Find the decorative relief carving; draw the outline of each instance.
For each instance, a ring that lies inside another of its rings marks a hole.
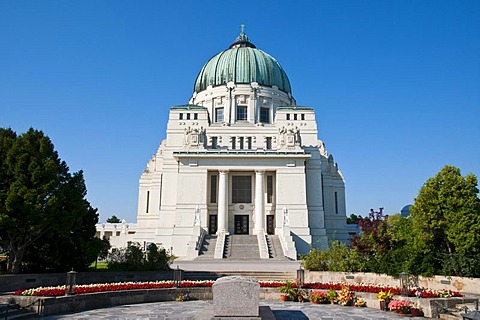
[[[327,150],[324,142],[320,140],[317,141],[317,146],[319,149],[320,154],[326,157],[328,156],[328,152]]]
[[[279,145],[281,149],[297,149],[300,147],[301,143],[301,138],[300,131],[297,127],[293,128],[289,128],[283,127],[279,129]]]
[[[197,128],[193,128],[189,127],[184,129],[184,144],[185,146],[189,146],[191,148],[203,148],[206,140],[205,131],[203,127]]]

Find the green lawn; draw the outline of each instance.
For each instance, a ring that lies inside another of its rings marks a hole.
[[[103,271],[108,270],[107,262],[99,262],[101,261],[97,262],[97,268],[96,270]],[[91,270],[95,270],[95,263],[94,261],[89,267],[88,269]]]

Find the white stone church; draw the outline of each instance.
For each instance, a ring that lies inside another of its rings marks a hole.
[[[140,177],[137,225],[131,240],[145,244],[153,242],[173,251],[174,255],[186,259],[194,259],[203,253],[201,247],[206,238],[216,239],[208,248],[211,258],[224,259],[230,238],[239,235],[251,235],[254,240],[253,248],[259,259],[271,259],[272,241],[277,243],[276,254],[293,259],[309,251],[311,246],[324,247],[332,240],[348,241],[344,180],[332,156],[328,154],[324,144],[317,136],[317,126],[314,109],[297,105],[292,93],[289,79],[277,60],[254,45],[242,30],[237,39],[225,50],[213,56],[201,69],[195,81],[193,94],[188,104],[170,108],[166,137]]]

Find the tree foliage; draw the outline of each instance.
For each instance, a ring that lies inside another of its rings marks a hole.
[[[386,218],[383,214],[383,208],[380,208],[378,213],[371,209],[368,217],[360,217],[358,221],[362,234],[354,237],[351,242],[351,246],[364,255],[371,255],[376,253],[383,254],[391,248],[391,240],[392,236],[387,224]]]
[[[352,213],[349,218],[348,216],[346,222],[348,224],[358,224],[360,216],[356,216],[358,215]]]
[[[117,217],[115,216],[117,215],[113,215],[105,221],[108,223],[121,223],[121,220]]]
[[[411,215],[406,218],[400,215],[384,216],[381,209],[377,212],[371,210],[368,217],[360,217],[358,223],[362,232],[352,239],[350,251],[333,245],[326,251],[312,250],[305,258],[305,267],[314,270],[347,271],[365,271],[395,275],[405,271],[411,274],[430,276],[436,274],[476,277],[480,277],[480,205],[478,195],[477,178],[471,174],[462,176],[458,168],[446,165],[435,177],[428,179],[420,190],[411,209]],[[349,261],[353,255],[360,263],[350,265],[357,270],[350,270],[340,263],[336,263],[338,257],[345,261]]]
[[[137,271],[148,270],[153,271],[155,270],[160,271],[164,271],[168,270],[171,257],[162,247],[158,247],[153,243],[151,243],[147,246],[145,255],[139,243],[131,243],[125,248],[114,248],[108,256],[108,270],[129,271]]]
[[[448,264],[449,275],[474,275],[476,266],[466,266],[471,262],[478,265],[478,261],[474,262],[480,256],[480,200],[478,196],[477,179],[473,174],[461,175],[460,169],[453,166],[447,165],[434,177],[427,180],[420,190],[411,209],[411,215],[414,221],[413,231],[416,237],[415,248],[426,256],[434,257],[434,269],[446,272],[445,268]],[[452,263],[456,260],[460,263]]]
[[[7,272],[17,273],[21,271],[43,271],[48,270],[63,271],[73,268],[83,270],[92,260],[93,253],[89,256],[88,249],[95,237],[95,225],[98,221],[98,215],[85,198],[86,189],[82,171],[71,174],[65,162],[60,159],[50,139],[40,131],[32,129],[18,136],[12,129],[0,129],[0,245],[8,251]]]
[[[330,247],[323,251],[313,247],[309,254],[304,257],[303,262],[305,268],[314,271],[337,271],[346,272],[365,271],[365,267],[359,254],[358,251],[350,250],[346,244],[338,241],[333,241]]]

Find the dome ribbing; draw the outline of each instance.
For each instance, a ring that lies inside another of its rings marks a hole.
[[[260,85],[272,87],[275,86],[280,90],[287,93],[291,93],[291,89],[289,80],[285,72],[276,59],[263,51],[256,48],[242,31],[240,35],[230,47],[230,48],[219,53],[212,57],[203,67],[197,77],[195,82],[194,91],[198,93],[206,89],[209,85],[216,86],[225,85],[229,82],[233,82],[236,84],[248,84],[256,81]]]

